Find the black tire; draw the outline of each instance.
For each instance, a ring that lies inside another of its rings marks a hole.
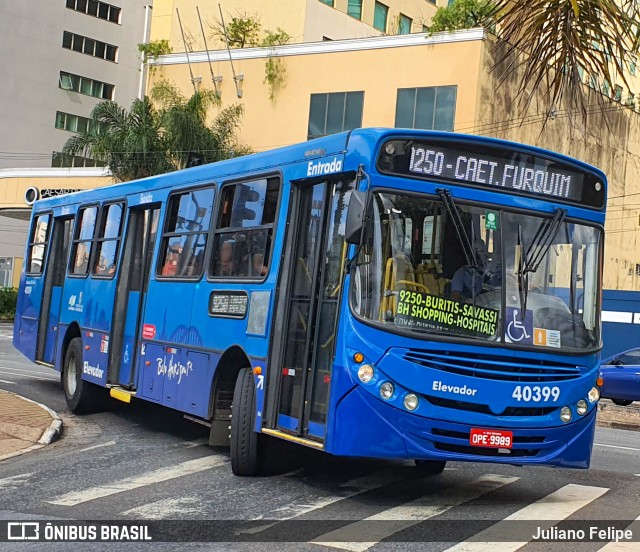
[[[446,461],[417,460],[415,460],[415,464],[417,469],[421,475],[437,475],[442,473],[446,465]]]
[[[615,404],[619,406],[627,406],[631,404],[632,404],[633,401],[629,400],[613,399],[612,398],[612,402]]]
[[[65,394],[66,402],[70,410],[75,414],[82,414],[97,410],[103,402],[102,391],[100,387],[93,384],[82,379],[82,369],[83,361],[82,342],[81,338],[74,338],[70,342],[66,352],[62,375],[62,383]]]
[[[233,399],[231,426],[230,454],[232,471],[235,475],[244,476],[253,476],[258,475],[262,472],[264,463],[264,448],[260,434],[254,431],[254,427],[256,412],[256,397],[254,380],[251,368],[242,368],[239,373],[236,382]]]

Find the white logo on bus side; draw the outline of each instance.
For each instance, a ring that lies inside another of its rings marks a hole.
[[[153,195],[150,193],[144,193],[140,194],[140,204],[145,204],[154,202],[153,201]]]

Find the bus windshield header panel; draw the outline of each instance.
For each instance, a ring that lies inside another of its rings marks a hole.
[[[407,140],[391,140],[382,145],[377,164],[378,170],[382,173],[459,183],[488,188],[492,190],[547,198],[593,208],[603,209],[605,201],[605,185],[597,175],[566,162],[530,152],[498,146],[440,139],[427,141]]]

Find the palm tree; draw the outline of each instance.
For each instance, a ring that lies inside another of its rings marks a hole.
[[[596,94],[597,106],[588,105],[588,92],[582,85],[586,77],[591,85],[614,93],[617,83],[621,82],[630,90],[628,79],[629,69],[634,68],[640,45],[640,2],[636,0],[456,0],[451,5],[438,9],[429,27],[429,32],[450,31],[483,25],[498,36],[498,53],[494,67],[504,80],[515,74],[519,83],[517,99],[522,100],[523,114],[528,109],[537,92],[543,91],[547,107],[546,118],[554,106],[564,106],[570,113],[580,113],[584,121],[590,112],[605,112],[611,105],[604,95]]]
[[[93,111],[88,129],[70,138],[62,149],[65,154],[88,156],[107,164],[116,180],[123,181],[146,177],[184,168],[193,164],[194,157],[198,159],[198,163],[207,163],[250,153],[250,149],[237,143],[235,134],[243,113],[242,105],[234,105],[223,109],[208,127],[206,120],[208,108],[220,104],[213,92],[207,90],[195,93],[187,100],[174,85],[163,82],[155,86],[150,97],[134,100],[129,113],[115,102],[109,101],[98,103]]]
[[[504,67],[506,76],[516,71],[523,71],[519,75],[519,96],[524,102],[525,109],[529,107],[536,89],[543,85],[546,89],[546,102],[549,107],[564,105],[571,111],[577,111],[585,119],[590,112],[603,112],[611,106],[603,95],[597,94],[598,106],[588,106],[587,93],[582,85],[587,74],[590,84],[613,92],[620,81],[630,90],[628,79],[630,67],[634,67],[640,44],[640,3],[636,0],[494,0],[496,30],[504,52],[497,60],[496,67]]]

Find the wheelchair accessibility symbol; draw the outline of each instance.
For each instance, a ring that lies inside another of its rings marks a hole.
[[[533,340],[533,315],[532,311],[527,310],[523,319],[520,308],[507,307],[507,311],[506,336],[508,341],[516,343],[528,344],[532,344]]]

